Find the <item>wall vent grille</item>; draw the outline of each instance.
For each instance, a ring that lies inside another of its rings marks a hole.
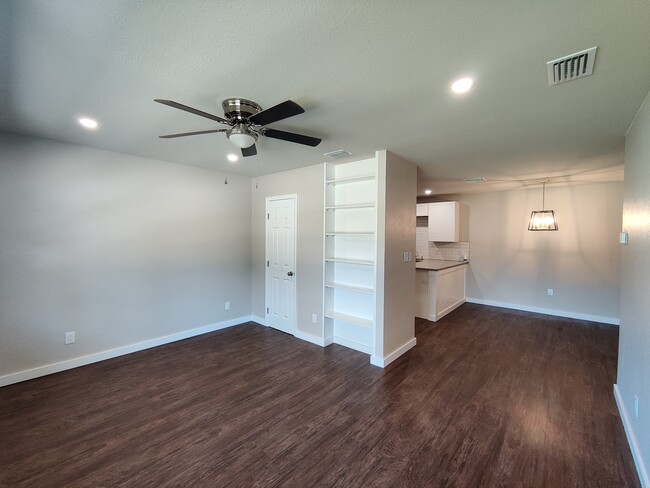
[[[592,48],[550,61],[546,63],[547,67],[547,74],[549,86],[555,85],[591,75],[593,70],[597,47]]]
[[[341,149],[333,151],[324,154],[324,155],[334,159],[339,159],[347,157],[351,155],[352,153],[348,151]]]

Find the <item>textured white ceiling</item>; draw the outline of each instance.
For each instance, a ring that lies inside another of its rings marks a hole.
[[[466,2],[460,1],[282,0],[266,1],[6,0],[0,3],[0,128],[135,155],[249,175],[271,173],[325,161],[324,152],[342,148],[359,155],[386,148],[419,166],[420,190],[430,186],[437,193],[517,186],[546,176],[577,180],[620,178],[624,135],[650,87],[650,5],[648,1],[572,0]],[[252,98],[265,108],[290,98],[304,106],[306,113],[272,125],[277,128],[324,138],[317,149],[265,138],[258,143],[258,156],[232,164],[224,158],[230,146],[222,133],[161,141],[160,134],[215,128],[211,121],[152,102],[154,98],[168,98],[221,116],[220,102],[231,95]],[[594,76],[548,88],[545,61],[598,45]],[[476,90],[464,97],[451,96],[447,85],[462,74],[476,77]],[[95,133],[82,130],[75,121],[81,114],[97,118],[102,126]],[[488,177],[488,185],[466,185],[463,178]]]

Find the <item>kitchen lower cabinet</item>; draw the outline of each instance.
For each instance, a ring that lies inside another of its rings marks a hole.
[[[461,265],[435,271],[422,269],[416,269],[416,317],[423,318],[435,322],[464,303],[466,298],[466,274],[467,264]]]
[[[466,294],[465,284],[466,282],[466,271],[467,265],[463,265],[436,271],[429,271],[429,301],[430,305],[429,316],[429,320],[435,322],[461,305],[465,302]]]
[[[416,317],[427,319],[429,319],[429,271],[425,270],[416,270],[416,284],[415,288],[416,292]]]

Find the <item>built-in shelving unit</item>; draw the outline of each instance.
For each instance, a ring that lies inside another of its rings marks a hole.
[[[337,343],[370,354],[374,354],[376,269],[377,251],[376,239],[377,221],[377,158],[345,163],[325,163],[325,173],[324,290],[324,335]]]

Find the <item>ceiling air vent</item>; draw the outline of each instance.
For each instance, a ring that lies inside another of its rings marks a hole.
[[[551,86],[581,78],[592,74],[597,47],[592,48],[569,55],[546,63],[547,67],[548,84]]]
[[[339,159],[344,158],[351,155],[352,153],[342,149],[332,151],[324,154],[324,155],[334,159]]]
[[[467,183],[483,183],[487,181],[487,179],[482,177],[478,177],[474,178],[471,178],[463,180]]]

